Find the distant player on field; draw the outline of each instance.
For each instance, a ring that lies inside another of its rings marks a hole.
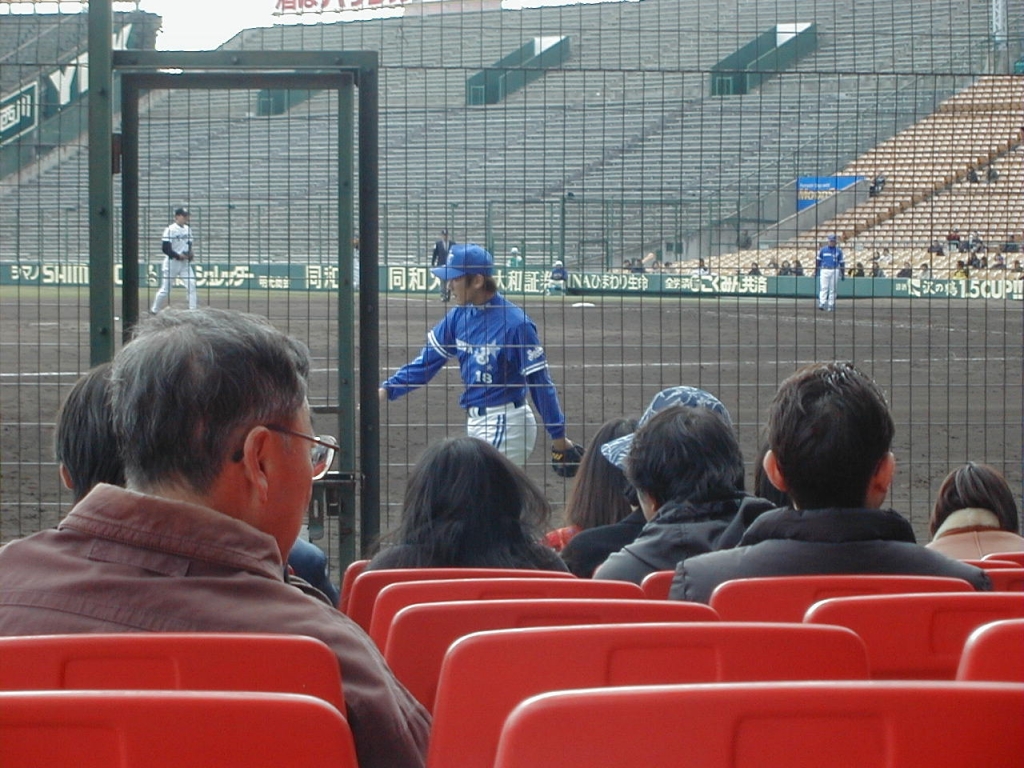
[[[844,267],[845,268],[843,251],[837,244],[837,236],[830,233],[827,237],[827,244],[822,247],[817,254],[815,266],[815,274],[818,279],[819,286],[818,309],[826,311],[835,311],[835,306],[838,281],[845,279]]]
[[[174,210],[174,222],[164,229],[162,240],[162,250],[164,254],[162,269],[162,284],[151,308],[151,313],[156,314],[168,304],[172,282],[179,277],[185,281],[189,309],[197,309],[197,291],[195,274],[191,264],[193,257],[193,237],[189,222],[189,211],[182,207]]]
[[[518,465],[524,466],[536,443],[537,423],[526,396],[528,391],[552,440],[552,465],[561,476],[573,476],[583,452],[565,436],[565,420],[536,327],[524,311],[499,294],[493,273],[493,256],[478,244],[453,245],[446,265],[431,270],[449,287],[455,306],[429,331],[426,345],[418,356],[382,383],[379,393],[382,405],[426,384],[450,358],[457,358],[465,388],[459,403],[467,411],[467,433],[491,444]]]

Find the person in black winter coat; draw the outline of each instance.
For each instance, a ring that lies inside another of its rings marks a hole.
[[[879,387],[851,364],[838,362],[807,365],[783,382],[768,409],[768,450],[763,459],[764,470],[774,486],[790,495],[791,506],[772,510],[753,521],[735,549],[692,557],[678,565],[669,596],[674,599],[708,602],[716,586],[731,579],[783,575],[873,573],[929,575],[962,578],[983,591],[992,587],[984,571],[918,545],[909,521],[891,509],[882,509],[894,475],[895,460],[890,450],[894,432],[893,420]]]

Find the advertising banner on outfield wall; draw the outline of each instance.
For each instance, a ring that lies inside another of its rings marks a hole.
[[[680,297],[706,295],[776,297],[815,297],[817,291],[814,277],[773,277],[742,275],[713,275],[691,276],[613,272],[570,273],[567,287],[569,296],[599,295],[674,296]],[[196,264],[195,268],[199,289],[216,289],[306,291],[336,291],[339,287],[338,265],[300,264]],[[847,280],[840,284],[839,296],[853,298],[951,298],[1024,301],[1024,277],[1010,279],[970,280],[877,279],[865,278]],[[87,262],[8,262],[0,262],[0,286],[64,286],[87,287],[89,283],[89,266]],[[389,266],[380,268],[380,286],[383,293],[436,295],[441,285],[428,266]],[[544,295],[548,292],[548,273],[543,270],[497,270],[495,276],[501,291],[510,294]],[[140,262],[140,282],[154,291],[159,285],[161,264]],[[122,285],[121,264],[115,266],[115,284]]]

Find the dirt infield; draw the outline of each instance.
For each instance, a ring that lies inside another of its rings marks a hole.
[[[639,416],[657,390],[682,383],[715,392],[732,413],[749,469],[769,401],[779,382],[804,362],[832,359],[852,360],[876,379],[890,399],[897,427],[895,450],[898,468],[890,503],[912,520],[920,540],[927,540],[926,518],[939,483],[952,466],[969,459],[989,462],[1005,472],[1019,500],[1022,490],[1022,305],[1018,302],[988,302],[869,299],[842,302],[835,314],[816,311],[813,300],[703,297],[695,299],[515,297],[538,324],[568,421],[568,436],[585,444],[605,419],[622,415]],[[59,489],[51,450],[53,418],[60,400],[88,361],[87,292],[45,290],[0,295],[0,406],[3,416],[0,449],[2,541],[54,525],[71,499]],[[464,432],[463,414],[457,403],[462,388],[456,365],[450,363],[426,388],[390,404],[382,411],[382,527],[396,523],[407,472],[429,441]],[[314,406],[334,403],[338,337],[331,296],[322,294],[218,293],[202,296],[202,302],[267,314],[276,325],[308,342],[315,355],[310,399]],[[381,370],[372,374],[377,381],[414,356],[446,307],[434,296],[381,296]],[[557,524],[568,485],[549,468],[546,434],[539,440],[528,471],[555,504]],[[317,415],[316,429],[332,434],[338,427],[330,415]]]

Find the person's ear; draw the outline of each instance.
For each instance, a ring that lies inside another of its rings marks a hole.
[[[788,484],[783,475],[776,456],[772,450],[768,450],[763,458],[762,465],[765,472],[769,480],[775,488],[784,493],[788,493]]]
[[[895,471],[895,460],[893,452],[887,452],[879,462],[869,482],[865,499],[865,507],[873,509],[880,508],[889,492]]]
[[[251,491],[259,501],[266,501],[269,495],[269,488],[270,482],[268,473],[269,463],[271,459],[270,446],[271,432],[264,427],[260,426],[252,428],[247,435],[243,446],[241,463],[244,476],[251,486]]]
[[[74,490],[74,484],[70,473],[64,464],[59,464],[59,476],[64,487],[69,490]]]

